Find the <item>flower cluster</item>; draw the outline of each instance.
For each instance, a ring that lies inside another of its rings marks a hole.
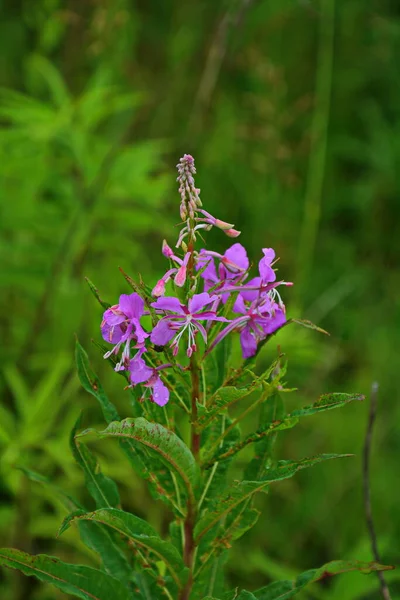
[[[234,229],[234,225],[217,219],[201,208],[200,190],[195,187],[194,176],[196,172],[193,157],[185,154],[178,164],[178,180],[181,199],[180,214],[183,222],[174,251],[164,240],[161,253],[170,261],[170,266],[152,289],[154,301],[149,302],[146,311],[144,299],[136,292],[129,295],[120,295],[119,303],[105,311],[101,325],[103,339],[114,346],[104,355],[106,359],[113,354],[119,357],[115,370],[127,370],[132,387],[141,383],[145,390],[150,390],[150,399],[162,407],[169,401],[169,389],[159,374],[175,365],[168,363],[156,366],[150,363],[148,349],[170,348],[175,358],[183,347],[188,358],[204,349],[204,355],[209,354],[229,333],[239,332],[243,358],[249,358],[255,355],[259,343],[283,325],[286,321],[285,308],[277,288],[292,283],[277,281],[275,268],[275,251],[270,248],[263,248],[263,256],[258,264],[258,275],[249,280],[250,263],[245,248],[239,243],[234,243],[223,254],[207,249],[195,250],[196,237],[201,230],[209,231],[214,225],[230,237],[236,237],[241,233]],[[151,331],[145,329],[142,321],[151,311],[157,322]],[[166,285],[171,282],[171,295],[166,295]],[[211,343],[207,342],[216,327]]]

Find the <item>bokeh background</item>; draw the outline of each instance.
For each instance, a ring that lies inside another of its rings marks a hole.
[[[289,315],[310,319],[331,332],[330,338],[293,326],[281,331],[261,358],[267,364],[279,344],[289,360],[288,385],[299,390],[285,397],[289,409],[313,402],[323,391],[357,391],[369,396],[372,382],[379,381],[379,407],[372,451],[372,502],[383,562],[399,563],[400,514],[399,510],[400,406],[398,401],[400,324],[399,300],[400,176],[400,4],[389,0],[236,0],[212,2],[203,0],[2,0],[0,28],[0,336],[0,450],[0,544],[58,555],[66,560],[95,565],[95,556],[82,546],[73,529],[56,542],[55,535],[64,513],[56,498],[38,484],[28,480],[19,467],[34,469],[77,495],[84,496],[83,479],[68,450],[68,435],[81,409],[86,423],[102,426],[102,418],[93,398],[80,390],[73,364],[74,333],[86,348],[106,388],[126,416],[130,416],[121,378],[115,377],[90,340],[98,340],[101,311],[84,282],[87,275],[112,304],[127,288],[117,266],[153,285],[166,265],[159,249],[164,236],[173,244],[179,219],[175,164],[185,151],[195,155],[204,208],[242,230],[241,240],[255,263],[262,247],[274,247],[280,258],[280,275],[296,285],[283,291]],[[321,452],[354,452],[355,457],[316,468],[278,486],[262,503],[264,511],[258,526],[241,540],[228,566],[229,583],[252,589],[335,558],[372,559],[363,511],[361,457],[368,412],[368,401],[312,418],[279,438],[278,456],[294,459]],[[162,507],[151,502],[114,444],[97,446],[104,470],[120,483],[125,506],[162,529],[166,526]],[[311,589],[299,599],[347,600],[379,598],[377,578],[350,574]],[[52,600],[66,597],[54,590],[4,571],[0,580],[1,599],[8,600]],[[209,245],[224,252],[230,240],[214,230],[209,236]],[[393,598],[400,597],[400,576],[389,574]]]

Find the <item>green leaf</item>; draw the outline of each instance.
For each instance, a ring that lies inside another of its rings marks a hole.
[[[95,522],[89,522],[81,520],[78,524],[79,533],[82,541],[85,545],[99,555],[106,571],[123,583],[128,584],[131,578],[131,574],[132,568],[122,547],[122,540],[112,534],[114,532],[107,531],[104,526]]]
[[[175,489],[169,473],[164,474],[160,471],[155,472],[147,453],[143,451],[140,447],[136,447],[132,440],[126,439],[120,439],[120,445],[130,462],[136,473],[149,483],[151,493],[155,499],[161,499],[176,512],[182,513],[174,498]],[[121,420],[115,407],[109,400],[102,387],[99,379],[92,369],[88,360],[87,354],[77,340],[76,347],[76,360],[79,378],[84,389],[90,393],[99,401],[104,417],[108,423]],[[139,406],[139,402],[135,401],[135,406]]]
[[[215,417],[237,401],[241,400],[251,394],[256,388],[256,386],[251,386],[247,388],[225,387],[219,389],[209,400],[211,406],[208,410],[199,404],[198,408],[199,417],[196,424],[199,431],[200,431],[207,427]]]
[[[226,429],[232,425],[232,419],[227,415],[219,415],[203,433],[203,437],[202,441],[203,445],[202,452],[207,454],[210,448],[214,447],[216,442],[224,434],[219,444],[219,450],[222,452],[228,452],[231,448],[237,444],[241,437],[239,425],[234,426],[225,436]],[[205,478],[203,497],[204,503],[203,507],[206,507],[213,498],[220,497],[226,486],[226,478],[230,463],[231,461],[227,460],[220,463],[214,463],[213,468],[204,474]]]
[[[112,507],[120,504],[118,489],[114,481],[107,477],[101,472],[99,464],[94,456],[85,445],[78,442],[76,433],[80,425],[80,417],[71,433],[70,440],[70,444],[73,455],[76,461],[84,472],[85,476],[86,487],[96,503],[97,508]]]
[[[387,566],[374,562],[344,561],[332,561],[317,569],[309,570],[301,574],[293,581],[288,580],[273,583],[254,592],[254,597],[258,600],[288,600],[294,596],[308,585],[317,581],[339,574],[352,571],[357,571],[366,574],[376,571],[381,571],[390,570],[394,568],[393,566]]]
[[[52,584],[65,593],[73,595],[84,600],[127,600],[128,596],[127,589],[116,579],[100,570],[90,567],[66,563],[57,558],[45,555],[30,555],[15,549],[0,549],[0,564],[10,568],[16,569],[29,576],[35,576],[41,581]]]
[[[90,290],[94,296],[100,304],[105,310],[111,307],[111,304],[102,300],[100,297],[98,289],[96,287],[87,276],[85,279],[88,284]]]
[[[256,493],[265,490],[271,483],[292,477],[300,470],[313,466],[326,460],[348,457],[350,455],[330,454],[323,454],[315,457],[307,458],[297,461],[279,461],[276,468],[270,470],[258,481],[249,481],[245,480],[232,485],[215,503],[204,515],[198,522],[195,528],[194,534],[197,542],[213,527],[244,501],[251,497]]]
[[[107,571],[121,581],[124,582],[129,582],[131,568],[122,549],[120,540],[115,540],[103,526],[96,523],[86,522],[83,521],[79,523],[79,532],[83,543],[89,548],[99,554],[104,566]],[[29,479],[45,486],[52,494],[57,496],[69,511],[78,511],[85,512],[83,506],[70,496],[64,493],[62,489],[57,486],[40,474],[24,468],[19,469],[26,474]]]
[[[75,354],[78,376],[82,386],[85,390],[96,398],[101,406],[104,417],[108,423],[119,419],[119,415],[114,405],[110,402],[101,385],[99,379],[92,369],[89,362],[87,354],[77,339]]]
[[[151,456],[159,461],[174,473],[185,490],[190,501],[194,504],[194,490],[198,481],[198,467],[194,458],[190,450],[182,440],[173,432],[158,424],[152,423],[143,418],[132,419],[131,417],[120,422],[110,423],[106,430],[100,432],[93,430],[87,430],[81,434],[82,436],[92,433],[101,438],[114,437],[118,439],[125,439],[130,440],[145,448]]]
[[[28,469],[24,467],[17,467],[21,471],[32,481],[39,483],[49,489],[53,496],[57,496],[62,503],[65,508],[70,511],[83,508],[78,501],[71,496],[67,494],[59,487],[47,478],[40,474],[32,470]]]
[[[214,462],[224,460],[232,456],[249,444],[257,442],[269,435],[281,430],[293,428],[298,422],[300,417],[310,416],[320,412],[339,408],[352,401],[363,401],[365,396],[358,394],[332,393],[321,396],[319,400],[311,405],[294,411],[281,420],[276,420],[265,424],[237,444],[226,451],[217,453],[211,460],[204,464],[204,468],[209,468]]]
[[[217,345],[213,352],[212,352],[205,358],[203,366],[205,371],[207,386],[205,392],[205,397],[209,396],[217,390],[223,383],[229,363],[229,358],[231,351],[232,342],[231,337],[226,337]]]
[[[257,480],[262,476],[263,469],[271,467],[272,457],[272,453],[277,436],[277,431],[260,440],[256,449],[256,455],[247,466],[245,471],[244,478],[248,480]],[[270,423],[276,421],[283,420],[285,416],[285,409],[280,393],[276,392],[261,406],[259,421],[260,428],[266,423]]]
[[[162,560],[166,565],[178,587],[181,586],[180,574],[185,568],[182,558],[176,548],[170,543],[161,539],[157,532],[145,521],[132,514],[116,509],[109,508],[83,514],[74,513],[65,519],[60,529],[59,534],[63,533],[70,525],[74,521],[79,521],[84,520],[105,525],[113,529],[120,535],[126,536],[134,545],[138,547],[154,554],[158,560]]]
[[[314,324],[314,323],[308,320],[293,318],[289,319],[286,324],[295,323],[307,328],[317,331],[326,335],[330,335],[328,332]]]

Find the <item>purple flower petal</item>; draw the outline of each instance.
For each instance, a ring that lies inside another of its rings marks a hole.
[[[144,360],[140,357],[136,357],[131,360],[129,364],[130,378],[132,383],[135,384],[142,383],[148,380],[153,374],[153,369],[147,366]]]
[[[264,283],[269,282],[274,282],[276,279],[276,272],[272,269],[271,264],[275,257],[275,253],[273,249],[269,248],[270,249],[263,249],[264,256],[259,262],[259,271],[262,279]]]
[[[110,326],[114,326],[123,323],[126,319],[126,315],[122,313],[119,308],[119,304],[106,310],[103,315],[103,322],[106,322]]]
[[[242,295],[239,294],[237,297],[233,307],[233,311],[237,313],[246,314],[248,309],[245,304]]]
[[[177,298],[169,296],[165,296],[157,299],[158,300],[154,302],[150,305],[155,308],[172,312],[179,314],[185,314],[185,313],[181,304]]]
[[[203,338],[205,343],[207,343],[207,333],[204,327],[198,322],[196,322],[195,325],[198,331],[199,331]]]
[[[257,347],[257,342],[255,338],[251,333],[250,327],[246,326],[242,331],[240,335],[240,341],[242,349],[242,355],[244,359],[249,358],[255,355]]]
[[[217,297],[211,296],[206,292],[200,294],[196,294],[189,300],[188,305],[189,311],[191,314],[199,312],[203,308],[212,302]]]
[[[259,290],[257,289],[251,290],[241,289],[240,294],[246,302],[247,301],[251,302],[253,301],[257,298],[259,294]],[[260,287],[262,282],[261,277],[256,277],[246,283],[246,286],[259,288]]]
[[[124,335],[123,331],[119,325],[114,326],[110,326],[107,322],[103,321],[101,325],[101,331],[103,339],[107,342],[115,345],[119,343],[122,339]]]
[[[282,326],[286,322],[286,318],[285,313],[281,310],[275,308],[275,315],[269,319],[264,319],[257,321],[262,328],[265,334],[268,335],[273,333]]]
[[[158,377],[153,386],[153,391],[152,398],[155,403],[160,406],[163,406],[167,404],[169,400],[169,390],[164,384],[159,377]]]
[[[129,294],[131,295],[121,294],[119,301],[119,306],[121,311],[130,318],[135,318],[139,319],[143,315],[144,309],[144,302],[142,298],[136,293]]]
[[[240,326],[248,321],[248,317],[242,316],[232,321],[220,332],[209,346],[205,355],[209,354],[212,349],[233,330]]]
[[[203,279],[209,282],[207,287],[211,287],[216,284],[219,280],[216,269],[214,260],[210,257],[206,256],[202,256],[202,252],[205,250],[201,250],[198,257],[196,264],[196,269],[198,270],[202,268],[206,263],[207,266],[201,275]]]
[[[167,344],[174,336],[176,332],[170,328],[170,321],[167,317],[166,319],[161,319],[157,324],[151,333],[150,340],[153,344],[163,346]]]
[[[200,321],[198,320],[219,321],[227,322],[230,321],[226,318],[221,316],[217,316],[215,312],[209,311],[203,311],[205,312],[196,313],[192,314],[193,320]]]
[[[234,266],[239,267],[235,269],[236,273],[238,270],[242,271],[246,271],[249,267],[249,261],[247,255],[246,249],[239,243],[235,243],[226,251],[224,256],[229,262],[225,260],[223,261],[227,268],[233,270]],[[232,265],[228,264],[232,262]]]
[[[149,338],[149,335],[142,327],[138,319],[132,319],[131,324],[135,327],[135,331],[134,334],[137,339],[138,343],[143,343],[148,336]]]

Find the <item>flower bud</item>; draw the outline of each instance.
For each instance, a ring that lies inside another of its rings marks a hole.
[[[187,268],[185,264],[182,264],[182,265],[178,270],[174,279],[175,284],[179,287],[183,286],[186,280]]]
[[[218,219],[215,219],[215,221],[214,225],[220,229],[225,231],[230,230],[234,227],[234,224],[231,224]]]
[[[168,258],[172,258],[174,255],[174,253],[172,249],[171,249],[166,241],[167,240],[163,240],[162,247],[162,253],[164,256]]]
[[[232,228],[233,229],[223,230],[224,232],[228,237],[235,238],[239,236],[241,232]]]
[[[152,295],[155,297],[159,297],[164,295],[165,291],[165,281],[162,279],[160,279],[155,286],[152,291]]]

